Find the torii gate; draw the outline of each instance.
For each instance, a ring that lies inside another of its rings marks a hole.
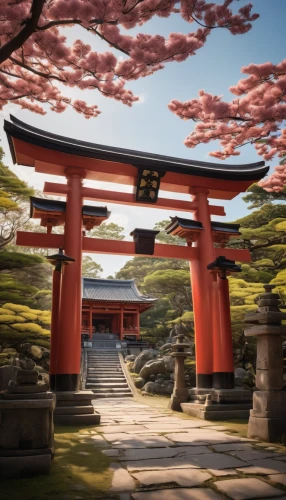
[[[88,207],[82,204],[84,199],[103,202],[190,212],[194,214],[195,221],[175,218],[167,229],[171,234],[178,234],[187,239],[187,246],[155,244],[153,257],[184,259],[190,261],[195,329],[197,388],[233,388],[233,360],[228,293],[227,289],[207,267],[220,255],[235,261],[250,261],[249,250],[236,250],[224,248],[223,244],[232,232],[239,234],[230,225],[211,222],[211,215],[225,215],[224,207],[209,205],[208,198],[230,200],[266,175],[268,169],[263,162],[244,165],[228,165],[194,161],[99,145],[67,138],[37,129],[11,117],[11,122],[5,121],[4,128],[7,134],[14,163],[32,167],[38,172],[66,177],[67,184],[45,182],[44,192],[55,195],[66,196],[65,212],[51,216],[49,210],[37,212],[43,226],[47,226],[47,234],[26,232],[17,232],[17,245],[44,248],[64,248],[66,254],[75,259],[75,263],[65,268],[62,277],[60,295],[60,322],[51,334],[51,359],[50,378],[51,388],[60,391],[77,391],[79,382],[81,349],[81,268],[82,252],[136,256],[135,242],[104,240],[86,237],[83,233],[83,227],[89,228],[90,224],[98,225],[97,217],[102,220],[107,217],[89,212],[99,207]],[[83,187],[83,179],[111,182],[134,186],[134,194],[123,193]],[[159,186],[164,191],[191,194],[192,201],[158,198]],[[52,234],[52,226],[58,224],[60,217],[65,225],[64,235]]]

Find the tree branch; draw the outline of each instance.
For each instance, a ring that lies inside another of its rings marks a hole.
[[[37,24],[43,9],[44,4],[46,0],[33,0],[31,8],[31,17],[25,21],[25,24],[22,30],[12,39],[0,48],[0,64],[10,57],[12,53],[20,48],[30,37],[36,30]]]

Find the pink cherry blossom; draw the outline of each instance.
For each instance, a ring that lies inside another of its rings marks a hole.
[[[87,118],[98,116],[100,112],[96,105],[90,105],[79,99],[73,101],[65,96],[57,86],[75,87],[81,90],[95,90],[105,96],[120,101],[129,107],[139,98],[126,88],[126,82],[150,75],[164,68],[165,63],[175,61],[180,62],[195,54],[206,42],[214,28],[225,28],[235,35],[246,33],[258,15],[251,12],[252,4],[246,4],[233,13],[232,5],[238,3],[234,0],[221,0],[217,3],[209,3],[205,0],[72,0],[15,0],[11,2],[0,0],[0,110],[10,101],[22,107],[41,114],[46,113],[42,104],[48,104],[53,111],[60,113],[70,106]],[[140,27],[156,16],[166,18],[172,14],[180,16],[193,27],[188,34],[172,33],[167,37],[140,32],[133,36],[125,33],[132,28]],[[79,40],[70,45],[63,33],[63,28],[72,30],[74,25],[94,36],[94,47]],[[99,52],[94,49],[99,38],[106,43],[107,52]],[[205,107],[211,107],[211,98],[206,96]],[[187,111],[185,119],[189,118]]]
[[[208,143],[214,140],[220,140],[221,150],[209,153],[210,156],[223,160],[231,156],[236,156],[240,154],[239,148],[249,143],[254,144],[258,154],[268,161],[276,157],[286,159],[286,131],[283,125],[286,119],[286,59],[275,65],[269,62],[257,65],[251,64],[242,68],[242,72],[250,76],[239,81],[236,86],[231,86],[230,90],[237,98],[230,102],[224,102],[221,96],[215,96],[203,90],[199,91],[199,97],[185,102],[174,100],[169,103],[169,109],[183,120],[191,119],[197,122],[194,131],[190,133],[184,141],[186,146],[192,148],[201,143]],[[286,183],[286,164],[276,167],[274,172],[267,180],[263,180],[258,184],[268,191],[281,191]]]

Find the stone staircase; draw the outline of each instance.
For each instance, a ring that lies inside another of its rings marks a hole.
[[[120,398],[131,397],[133,396],[127,382],[120,363],[118,352],[115,350],[104,350],[95,349],[87,351],[87,367],[86,384],[85,386],[86,390],[90,390],[94,393],[96,398]]]

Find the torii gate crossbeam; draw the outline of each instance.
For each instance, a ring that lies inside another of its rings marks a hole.
[[[35,171],[67,177],[67,184],[62,186],[46,183],[45,191],[66,195],[66,205],[58,208],[59,212],[52,217],[48,210],[43,212],[42,223],[49,231],[61,221],[65,226],[64,235],[18,233],[17,244],[37,247],[56,248],[63,246],[67,254],[75,259],[75,263],[66,267],[62,276],[60,295],[60,318],[56,330],[51,332],[51,387],[60,391],[73,391],[78,389],[80,369],[81,258],[83,252],[90,252],[135,255],[135,247],[133,242],[98,240],[83,236],[83,227],[94,223],[91,207],[84,207],[83,198],[109,202],[168,209],[193,211],[195,220],[202,230],[192,238],[189,232],[187,246],[155,245],[154,257],[169,257],[190,260],[195,328],[197,388],[233,388],[233,360],[227,282],[220,283],[215,275],[206,268],[219,255],[234,260],[249,261],[249,253],[244,250],[225,249],[220,244],[223,240],[215,240],[211,214],[224,215],[223,207],[209,206],[208,198],[231,199],[262,178],[268,171],[263,162],[245,165],[225,165],[187,160],[76,141],[37,129],[11,117],[12,122],[5,122],[4,128],[7,134],[14,163],[34,167]],[[126,184],[135,188],[136,195],[124,193],[109,193],[84,187],[81,182],[86,179]],[[188,193],[194,197],[190,202],[158,198],[159,186],[162,190],[180,193]],[[220,249],[213,246],[219,241]]]

